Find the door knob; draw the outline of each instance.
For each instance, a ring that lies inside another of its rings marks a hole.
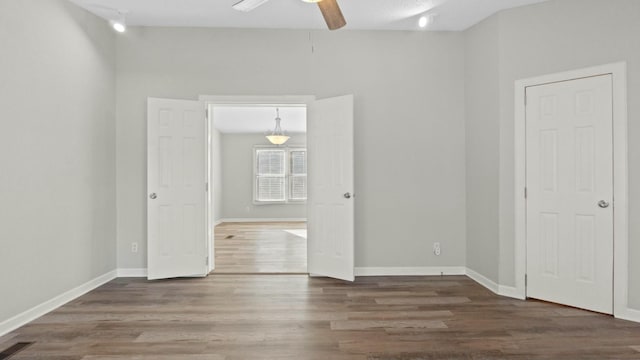
[[[345,197],[343,198],[349,199],[353,196],[348,192],[343,195]]]
[[[151,197],[149,198],[153,200],[157,198],[157,194],[156,193],[152,193],[148,196]]]
[[[604,200],[600,200],[598,203],[598,206],[601,208],[608,208],[610,204],[608,204],[610,203]]]

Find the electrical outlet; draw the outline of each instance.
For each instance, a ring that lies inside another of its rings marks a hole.
[[[441,253],[441,249],[440,244],[439,242],[435,242],[433,245],[433,253],[437,256],[439,256]]]
[[[133,242],[131,245],[131,252],[133,253],[137,253],[138,251],[138,244],[137,242]]]

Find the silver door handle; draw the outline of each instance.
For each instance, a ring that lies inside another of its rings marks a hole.
[[[610,204],[610,203],[604,200],[600,200],[598,203],[598,206],[601,208],[608,208]]]
[[[345,197],[343,198],[349,199],[353,196],[348,192],[343,195]]]
[[[149,195],[150,199],[155,200],[157,198],[157,194],[156,193],[152,193]]]

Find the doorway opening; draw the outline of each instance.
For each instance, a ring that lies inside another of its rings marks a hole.
[[[300,159],[307,155],[304,147],[253,147],[248,157],[266,156],[267,164],[271,164],[271,157],[280,158],[280,163],[286,165],[289,160],[299,170],[286,172],[288,178],[272,171],[270,165],[250,175],[232,178],[230,188],[236,187],[243,179],[260,186],[253,199],[263,203],[282,199],[270,198],[274,186],[289,179],[293,184],[285,192],[285,202],[302,202],[299,189],[306,187],[308,200],[305,207],[310,231],[307,240],[307,272],[316,276],[325,276],[354,282],[355,213],[354,168],[354,96],[351,94],[317,100],[311,96],[200,96],[200,101],[152,98],[147,99],[147,187],[149,194],[147,205],[148,249],[147,253],[148,275],[149,280],[182,277],[206,276],[215,269],[215,224],[226,220],[222,211],[222,197],[229,189],[223,191],[222,150],[220,133],[213,130],[211,109],[217,105],[242,105],[290,107],[306,106],[308,134],[307,144],[309,161],[300,166]],[[301,229],[284,229],[299,237]],[[297,219],[278,217],[278,221],[291,222]],[[232,168],[246,168],[231,160]],[[252,222],[273,221],[268,218],[257,221],[253,217]],[[250,172],[259,167],[250,165]],[[245,195],[252,192],[245,189]]]
[[[305,103],[217,103],[208,104],[207,109],[209,121],[209,163],[211,243],[212,273],[261,273],[276,274],[307,273],[307,179],[306,120],[307,108]],[[273,144],[265,137],[273,132],[277,117],[280,121],[281,128],[289,138],[284,144]]]

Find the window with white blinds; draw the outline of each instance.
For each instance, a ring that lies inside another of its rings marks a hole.
[[[296,148],[255,148],[255,182],[254,201],[257,203],[272,203],[276,202],[285,203],[290,202],[305,201],[307,197],[307,178],[306,149]]]
[[[256,163],[257,167],[256,178],[256,201],[267,202],[286,201],[285,182],[285,151],[278,149],[256,149]]]
[[[307,173],[306,154],[306,150],[290,150],[289,153],[289,199],[296,201],[304,201],[307,197]]]

